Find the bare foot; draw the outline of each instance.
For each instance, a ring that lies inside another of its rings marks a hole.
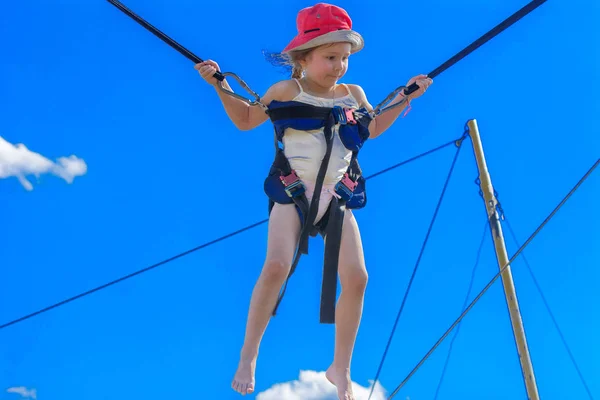
[[[238,368],[235,375],[231,385],[234,390],[243,395],[254,393],[255,377],[256,357],[249,360],[245,359],[240,359],[239,363]]]
[[[336,386],[338,392],[338,396],[339,400],[356,400],[353,394],[349,369],[336,369],[332,364],[326,372],[326,376],[329,381]]]

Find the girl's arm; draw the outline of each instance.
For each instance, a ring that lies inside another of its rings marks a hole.
[[[388,129],[396,120],[400,114],[406,107],[408,104],[408,100],[404,105],[400,106],[376,116],[369,125],[370,138],[376,138]],[[433,81],[425,76],[427,75],[419,75],[410,79],[406,86],[410,86],[413,82],[417,82],[419,89],[408,96],[409,100],[412,100],[422,95],[432,82]],[[368,111],[372,111],[373,108],[367,99],[363,89],[360,86],[352,85],[356,90],[358,94],[358,100],[362,107],[365,107]],[[401,101],[406,96],[402,93],[400,93],[386,106],[391,106]]]
[[[269,117],[260,106],[252,106],[242,100],[232,96],[222,91],[218,85],[218,80],[212,76],[219,68],[216,62],[208,60],[198,64],[195,67],[203,78],[216,90],[218,96],[221,101],[228,116],[237,128],[244,131],[251,130],[265,122]],[[287,81],[282,81],[276,83],[270,87],[260,101],[267,106],[269,105],[272,100],[280,100],[289,97],[289,92],[296,88]],[[233,91],[226,79],[223,82],[223,86],[226,90]]]
[[[237,128],[243,131],[251,130],[264,122],[268,117],[260,106],[251,106],[244,101],[228,94],[221,90],[217,82],[213,87],[222,103],[227,114],[230,119]],[[233,92],[233,91],[226,78],[222,83],[225,89]]]

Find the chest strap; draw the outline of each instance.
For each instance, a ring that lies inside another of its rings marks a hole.
[[[307,104],[303,104],[298,102],[293,102],[294,106],[271,108],[268,113],[270,120],[274,122],[281,120],[301,118],[299,119],[315,119],[327,121],[333,112],[331,108],[315,106]]]

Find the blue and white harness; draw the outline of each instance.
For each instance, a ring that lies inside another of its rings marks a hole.
[[[275,203],[286,204],[295,203],[301,222],[300,238],[291,269],[273,312],[274,316],[284,295],[288,280],[294,272],[302,254],[308,254],[308,238],[319,233],[326,239],[324,260],[320,317],[321,323],[334,323],[339,253],[345,209],[359,209],[365,207],[367,202],[365,180],[357,160],[358,152],[369,137],[369,123],[373,120],[367,110],[363,108],[357,110],[338,106],[332,108],[315,106],[295,101],[280,102],[272,100],[267,112],[274,125],[275,133],[275,159],[264,182],[264,190],[269,198],[269,214]],[[279,145],[283,138],[286,128],[292,128],[298,130],[314,130],[323,128],[327,149],[319,170],[315,184],[314,195],[309,203],[305,193],[305,186],[291,167],[288,160]],[[333,196],[328,209],[322,219],[316,224],[314,223],[319,207],[319,198],[331,153],[333,138],[333,127],[339,123],[339,136],[344,146],[353,153],[350,164],[342,179],[335,186],[335,191],[340,198]]]

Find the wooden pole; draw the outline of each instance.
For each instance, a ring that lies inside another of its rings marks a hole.
[[[482,144],[476,120],[474,119],[468,122],[469,134],[471,138],[479,172],[480,186],[484,200],[490,226],[499,268],[507,265],[509,261],[497,208],[498,203],[487,167]],[[532,363],[529,352],[523,323],[520,312],[510,265],[502,273],[502,280],[512,326],[528,398],[530,400],[539,400],[539,396]]]

